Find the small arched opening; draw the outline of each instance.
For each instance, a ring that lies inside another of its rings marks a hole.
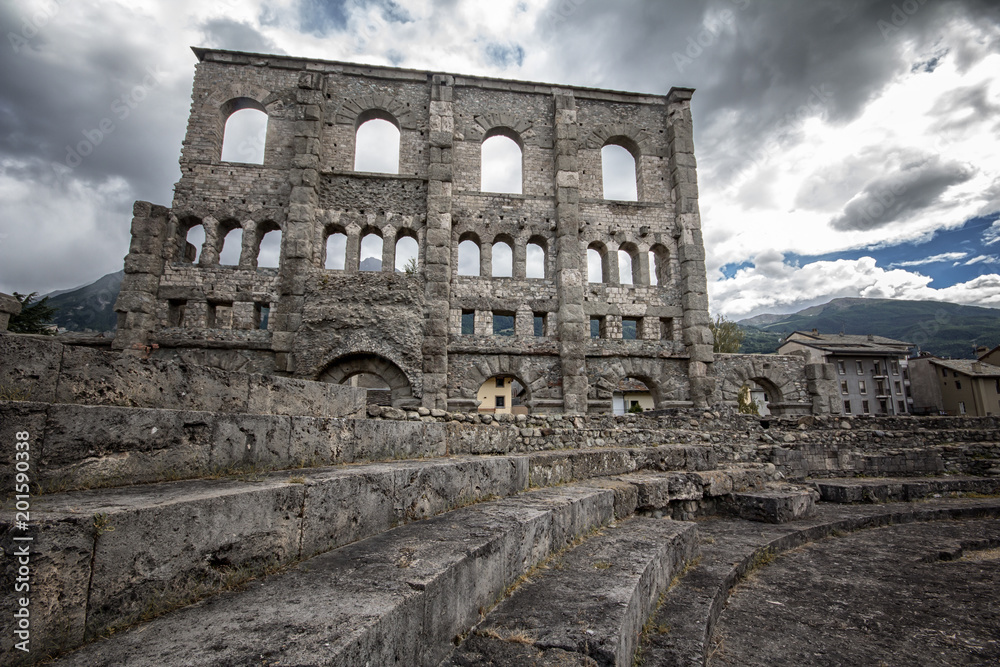
[[[271,220],[257,227],[258,237],[256,258],[256,264],[258,268],[278,268],[280,264],[281,250],[281,243],[282,233],[280,227]]]
[[[546,275],[546,242],[544,238],[538,237],[532,237],[528,242],[526,246],[525,267],[527,278],[545,279]]]
[[[607,248],[602,244],[595,242],[588,247],[587,254],[588,281],[592,283],[609,283],[609,268],[607,260]]]
[[[491,248],[491,264],[493,277],[513,277],[513,259],[512,240],[504,236],[495,238]]]
[[[397,239],[395,247],[395,271],[410,274],[416,273],[418,268],[418,262],[419,246],[416,233],[410,230],[400,230],[397,234]]]
[[[324,252],[323,263],[324,269],[331,270],[344,270],[346,265],[346,254],[347,238],[344,228],[334,227],[326,229],[327,235],[324,246]]]
[[[219,264],[223,266],[236,266],[240,264],[242,247],[243,234],[243,230],[237,221],[223,221],[219,227],[219,235],[221,244],[219,251]]]
[[[360,244],[359,265],[359,270],[377,272],[382,270],[383,239],[380,233],[376,230],[371,230],[363,233]]]
[[[465,234],[460,239],[458,250],[458,263],[457,270],[459,276],[479,276],[481,272],[481,261],[480,246],[478,238],[471,234]]]

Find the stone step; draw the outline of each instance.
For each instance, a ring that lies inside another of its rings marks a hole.
[[[248,480],[195,480],[36,496],[32,503],[33,587],[48,604],[33,611],[32,636],[39,649],[54,652],[70,649],[107,632],[156,615],[233,584],[363,538],[373,536],[402,523],[427,518],[456,507],[525,491],[532,472],[549,469],[552,461],[544,456],[468,456],[287,471]],[[666,489],[678,474],[685,482],[683,499],[699,497],[704,493],[728,490],[748,477],[760,478],[760,469],[702,472],[647,475],[642,483],[621,482],[610,476],[636,465],[660,466],[675,460],[686,463],[689,449],[656,448],[652,451],[584,450],[560,452],[558,460],[582,479],[593,479],[588,488],[611,490],[616,516],[625,517],[635,512],[640,488],[661,485]],[[14,516],[6,512],[0,525],[0,537],[8,544]],[[0,602],[0,611],[14,603],[9,597]],[[666,504],[672,499],[665,490],[661,495]],[[702,453],[695,451],[691,458],[701,461]]]
[[[777,555],[806,543],[863,529],[921,521],[950,520],[1000,516],[1000,499],[940,499],[927,504],[899,503],[879,505],[820,505],[813,518],[782,524],[765,525],[733,518],[715,517],[698,523],[700,539],[700,559],[670,590],[648,625],[639,650],[644,665],[700,667],[706,663],[714,628],[734,586],[754,570],[765,566]]]
[[[952,494],[967,494],[996,495],[1000,494],[1000,477],[983,477],[947,476],[935,478],[857,478],[822,480],[816,480],[811,483],[818,490],[823,501],[838,503],[864,503],[909,501],[935,495]]]
[[[815,513],[815,502],[819,499],[819,494],[815,489],[786,484],[770,484],[765,488],[747,492],[733,493],[727,500],[727,510],[745,520],[770,523],[785,523],[810,517]]]
[[[31,501],[32,599],[47,602],[32,609],[32,641],[37,653],[67,650],[110,630],[136,622],[244,580],[414,520],[424,519],[454,508],[490,498],[510,496],[527,489],[528,458],[467,456],[442,459],[339,467],[273,474],[256,481],[188,481],[40,496]],[[0,529],[0,543],[7,552],[21,542],[14,543],[13,513],[5,511]],[[3,559],[3,574],[13,580],[14,559]],[[7,620],[14,596],[3,596],[0,606]]]
[[[455,667],[483,667],[487,665],[510,664],[511,653],[518,651],[517,645],[529,644],[537,653],[557,650],[566,664],[573,653],[580,657],[573,664],[585,664],[584,655],[599,665],[632,665],[640,631],[672,579],[697,556],[697,529],[694,523],[634,516],[607,528],[530,575],[527,581],[489,613],[472,634],[442,666]]]
[[[302,562],[285,573],[254,582],[242,591],[222,594],[88,646],[55,662],[60,665],[153,665],[318,664],[351,667],[362,665],[437,665],[453,647],[452,640],[469,629],[509,586],[547,555],[613,520],[613,492],[605,489],[567,486],[528,492],[515,497],[486,502],[399,527]]]

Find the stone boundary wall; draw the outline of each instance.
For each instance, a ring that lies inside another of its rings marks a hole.
[[[0,402],[0,437],[12,442],[15,429],[32,432],[34,471],[44,490],[119,485],[279,469],[460,454],[500,454],[573,449],[648,448],[671,444],[710,448],[719,465],[734,463],[772,463],[788,478],[864,475],[912,475],[948,473],[1000,475],[1000,418],[927,417],[762,419],[729,413],[686,410],[667,415],[589,416],[534,415],[526,416],[452,413],[424,408],[411,412],[371,405],[368,412],[381,418],[355,419],[31,402]],[[11,464],[12,451],[3,450],[0,463]]]
[[[222,370],[204,366],[149,359],[63,344],[49,337],[38,336],[0,335],[0,384],[36,402],[59,404],[96,405],[266,415],[310,416],[330,418],[363,416],[366,392],[352,387],[311,381]]]

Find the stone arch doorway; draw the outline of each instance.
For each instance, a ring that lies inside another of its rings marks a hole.
[[[761,416],[765,416],[773,414],[777,414],[781,411],[780,404],[783,403],[781,390],[770,380],[764,377],[749,377],[745,384],[749,386],[751,400],[757,405],[758,411]]]
[[[318,375],[317,380],[337,384],[345,384],[357,377],[375,377],[383,383],[389,394],[389,403],[394,407],[414,407],[417,402],[412,393],[412,387],[406,374],[393,362],[378,355],[365,353],[356,353],[343,356],[330,363],[323,372]]]

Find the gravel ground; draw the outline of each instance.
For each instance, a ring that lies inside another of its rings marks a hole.
[[[710,665],[770,666],[797,665],[1000,665],[1000,536],[1000,519],[918,523],[865,530],[812,543],[778,556],[736,587],[717,625],[710,650]]]

